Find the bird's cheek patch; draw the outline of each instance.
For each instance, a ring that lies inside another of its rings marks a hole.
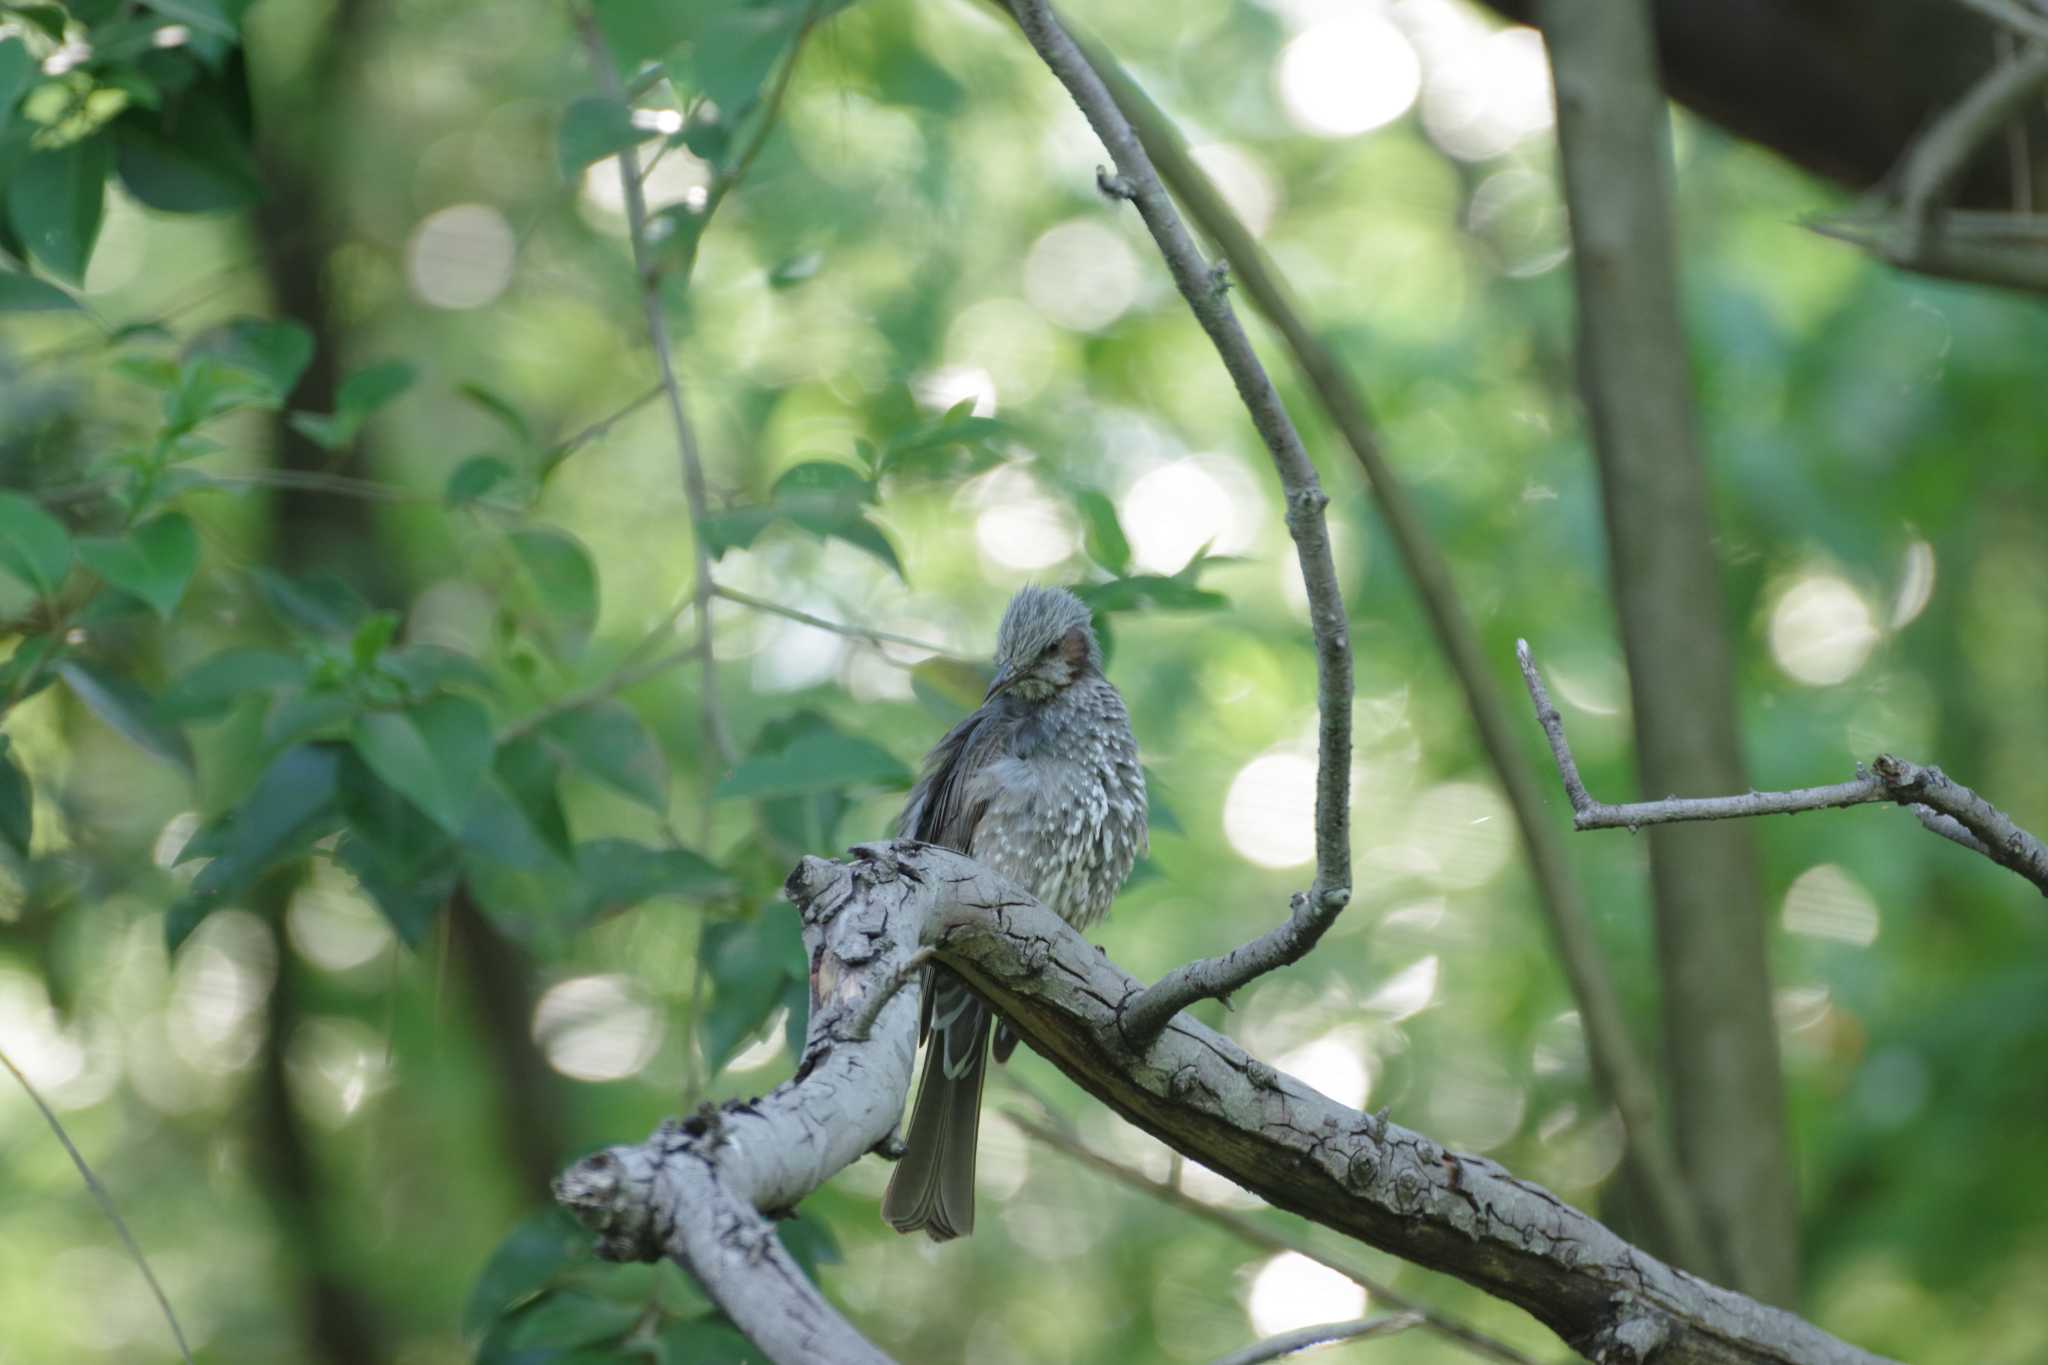
[[[1064,633],[1059,642],[1060,657],[1072,668],[1078,668],[1085,663],[1088,657],[1088,641],[1086,629],[1082,627],[1075,627]]]

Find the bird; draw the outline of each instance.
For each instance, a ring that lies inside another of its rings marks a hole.
[[[1124,700],[1106,676],[1089,606],[1067,589],[1031,585],[1015,593],[998,628],[994,678],[980,707],[945,734],[929,755],[897,824],[897,836],[952,848],[1023,887],[1078,930],[1102,918],[1149,841],[1146,782]],[[991,1009],[954,972],[935,964],[925,972],[920,1037],[930,1040],[907,1136],[881,1205],[882,1217],[901,1234],[922,1230],[935,1242],[972,1233],[978,1121],[993,1021]],[[1005,1026],[995,1030],[994,1057],[1005,1061],[1017,1040]]]

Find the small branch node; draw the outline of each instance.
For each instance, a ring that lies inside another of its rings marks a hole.
[[[1111,172],[1107,167],[1098,166],[1096,170],[1096,184],[1099,192],[1106,198],[1119,201],[1134,201],[1137,196],[1137,189],[1131,180],[1122,175]]]

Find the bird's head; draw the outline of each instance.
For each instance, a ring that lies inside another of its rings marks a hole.
[[[984,701],[1006,692],[1032,702],[1048,701],[1083,676],[1101,671],[1101,651],[1093,630],[1090,608],[1071,592],[1060,588],[1026,586],[1014,596],[1000,623],[995,658],[996,676]]]

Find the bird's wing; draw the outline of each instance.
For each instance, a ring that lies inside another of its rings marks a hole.
[[[973,796],[973,775],[1003,755],[1011,724],[998,708],[984,706],[955,725],[932,750],[898,824],[898,835],[944,846],[965,853],[972,853],[975,829],[987,807],[987,796]]]
[[[971,854],[975,829],[988,805],[987,795],[971,796],[974,774],[1003,754],[1012,724],[997,709],[984,706],[955,725],[928,754],[923,771],[897,824],[898,837],[913,838]],[[959,998],[938,1011],[942,1034],[979,1048],[986,1016],[976,1013],[974,1026],[953,1031],[947,1027],[961,1011],[960,1001],[974,1002],[958,979],[935,968],[927,970],[920,1015],[919,1036],[921,1043],[933,1025],[937,998],[943,993]]]

